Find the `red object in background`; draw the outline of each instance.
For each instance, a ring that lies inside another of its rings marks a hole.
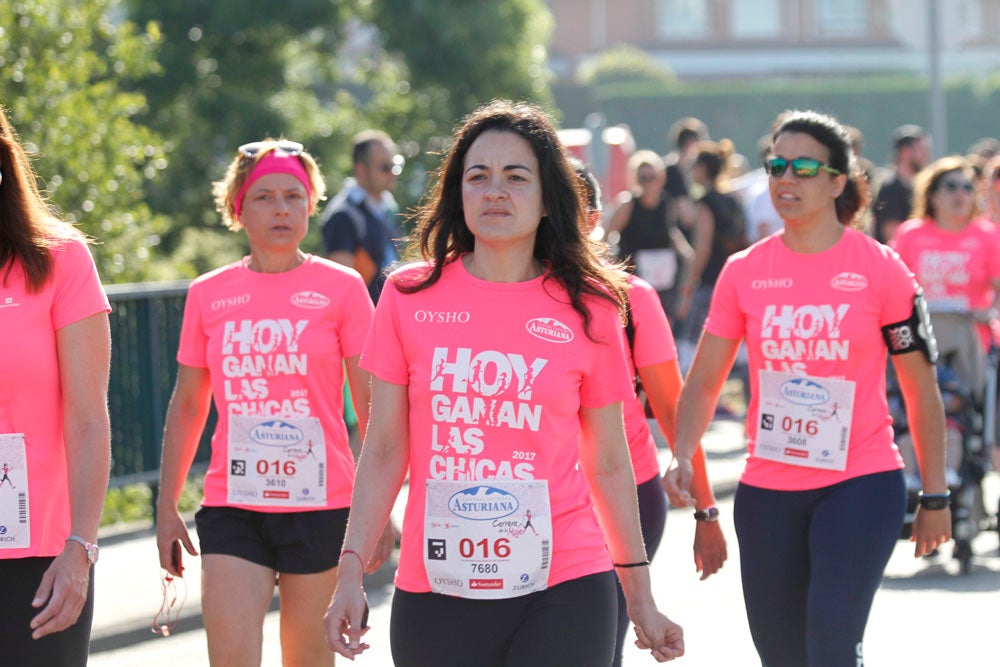
[[[600,142],[593,142],[593,132],[587,128],[571,128],[558,131],[559,138],[570,153],[588,165],[597,177],[602,189],[603,204],[607,205],[621,192],[628,189],[627,166],[629,158],[635,151],[635,141],[628,127],[623,125],[603,128]]]

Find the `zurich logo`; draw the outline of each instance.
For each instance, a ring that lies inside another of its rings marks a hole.
[[[250,431],[250,439],[255,443],[267,446],[275,446],[284,447],[300,443],[304,438],[304,433],[297,427],[281,420],[274,420],[255,425]]]
[[[519,507],[519,502],[516,496],[502,489],[486,486],[476,486],[457,492],[450,497],[448,503],[449,510],[458,517],[474,520],[493,520],[505,517],[514,513]]]
[[[782,384],[780,390],[782,397],[791,402],[796,404],[809,406],[818,405],[828,402],[830,398],[829,390],[817,383],[811,380],[802,378],[787,381]]]
[[[0,535],[5,535],[7,532],[7,527],[4,525],[0,525]]]

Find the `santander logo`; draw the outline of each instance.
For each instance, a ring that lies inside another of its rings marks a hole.
[[[574,334],[570,328],[557,320],[550,318],[536,318],[527,322],[525,326],[528,332],[538,338],[549,342],[562,343],[567,343],[573,340]]]
[[[330,306],[330,299],[326,296],[320,293],[313,291],[304,291],[296,293],[291,296],[291,301],[293,305],[303,308],[310,309],[322,309]]]
[[[831,279],[830,284],[831,288],[839,290],[852,292],[864,290],[869,286],[868,280],[865,276],[851,272],[842,272]]]

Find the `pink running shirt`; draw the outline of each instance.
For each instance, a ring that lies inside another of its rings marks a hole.
[[[344,421],[343,360],[361,353],[374,309],[361,278],[355,271],[309,254],[303,263],[291,271],[273,275],[248,270],[244,259],[201,276],[192,283],[187,298],[177,358],[182,365],[209,369],[214,403],[219,417],[213,437],[210,464],[205,478],[203,506],[234,506],[262,512],[297,512],[297,508],[228,503],[228,415],[249,415],[262,418],[318,417],[323,430],[327,455],[327,509],[349,507],[355,468]]]
[[[409,592],[431,591],[423,561],[425,480],[484,480],[496,478],[548,480],[553,531],[551,568],[547,585],[611,569],[611,563],[592,503],[590,489],[579,464],[580,407],[602,407],[629,398],[635,393],[626,366],[622,323],[616,307],[605,299],[587,298],[595,344],[585,333],[581,317],[573,310],[562,287],[544,276],[520,283],[493,283],[473,277],[458,259],[447,264],[437,284],[412,294],[400,293],[395,284],[420,274],[427,265],[407,266],[393,273],[382,294],[362,359],[362,366],[384,381],[409,387],[409,484],[396,586]]]
[[[635,330],[634,341],[628,360],[630,372],[635,373],[636,367],[647,367],[677,359],[677,349],[671,329],[657,293],[649,284],[634,275],[629,275],[629,297]],[[641,484],[652,479],[660,472],[656,445],[645,415],[644,407],[637,396],[625,400],[623,408],[625,426],[636,483]]]
[[[913,272],[923,288],[931,313],[944,308],[950,310],[988,309],[993,303],[993,281],[1000,278],[1000,233],[992,223],[981,218],[971,222],[960,231],[947,231],[928,219],[912,219],[901,225],[891,244],[900,257]]]
[[[741,481],[754,486],[776,490],[804,490],[824,487],[858,476],[902,468],[902,461],[895,446],[887,404],[885,382],[887,351],[880,327],[907,319],[912,311],[917,282],[896,253],[860,232],[847,228],[835,246],[815,254],[794,253],[785,246],[782,234],[773,235],[730,257],[716,286],[705,329],[708,333],[728,339],[746,339],[749,354],[751,393],[747,425],[749,457]],[[846,470],[840,471],[792,465],[753,456],[758,429],[759,372],[763,369],[854,381],[855,391]]]
[[[54,273],[39,292],[28,292],[21,263],[15,263],[4,283],[5,266],[0,271],[0,370],[0,433],[24,433],[26,446],[30,511],[30,547],[0,550],[0,559],[56,556],[62,551],[71,526],[68,474],[62,415],[62,398],[56,332],[60,329],[95,314],[110,312],[110,305],[101,285],[93,258],[81,237],[75,236],[51,248]],[[18,492],[5,484],[0,493]]]

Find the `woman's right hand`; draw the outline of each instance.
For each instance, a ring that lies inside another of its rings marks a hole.
[[[181,546],[192,556],[197,556],[198,552],[194,546],[184,521],[176,507],[164,509],[158,506],[157,511],[157,546],[159,554],[160,566],[173,576],[183,577],[183,564]]]
[[[630,613],[630,617],[633,622],[637,639],[634,643],[640,649],[649,650],[656,661],[661,662],[671,661],[684,655],[685,649],[682,627],[655,609],[655,608],[639,611],[634,614]]]
[[[361,583],[347,583],[338,577],[338,584],[330,604],[324,617],[327,641],[331,650],[353,661],[358,656],[371,646],[361,642],[361,638],[368,630],[366,615],[367,605],[366,595]]]
[[[680,507],[689,507],[695,505],[695,500],[691,494],[691,485],[693,477],[693,466],[691,460],[683,457],[675,457],[674,464],[662,478],[662,485],[668,496],[671,506]]]

